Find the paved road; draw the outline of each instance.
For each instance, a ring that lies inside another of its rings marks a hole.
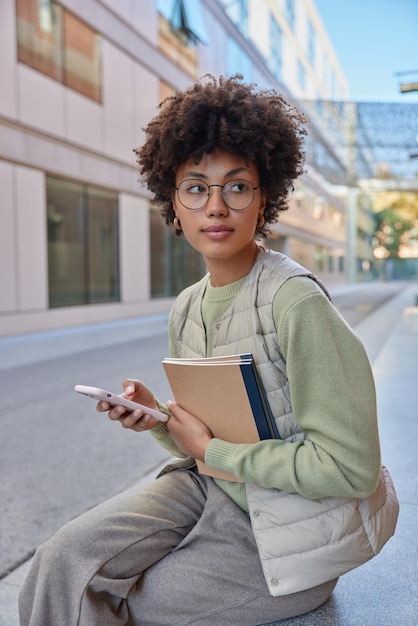
[[[90,384],[118,391],[125,375],[146,380],[156,395],[164,400],[172,397],[161,371],[160,361],[167,355],[167,337],[162,331],[157,335],[106,345],[91,348],[83,352],[82,345],[72,354],[77,338],[61,333],[53,333],[54,344],[30,345],[29,357],[32,362],[14,366],[0,373],[0,394],[3,399],[1,412],[0,489],[0,577],[31,555],[36,546],[67,520],[132,484],[161,463],[168,456],[148,433],[138,434],[129,433],[94,410],[94,401],[73,392],[74,384]],[[63,345],[63,356],[55,356],[61,340]],[[23,350],[25,344],[18,341],[17,350]],[[35,363],[36,347],[39,351],[39,361]],[[10,342],[5,342],[10,353]]]
[[[0,579],[29,557],[38,545],[65,522],[89,508],[126,488],[161,464],[167,456],[148,433],[138,434],[126,431],[95,412],[93,401],[72,392],[75,384],[92,384],[118,391],[124,376],[133,376],[146,381],[157,396],[164,400],[171,396],[160,363],[167,353],[166,316],[150,318],[9,338],[0,338],[0,392],[2,399],[1,421],[0,480]],[[401,289],[403,283],[374,283],[366,285],[351,285],[330,290],[336,305],[350,324],[354,326],[367,314]]]

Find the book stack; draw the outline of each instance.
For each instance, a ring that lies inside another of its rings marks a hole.
[[[215,437],[234,443],[255,443],[261,440],[280,438],[267,399],[266,394],[251,354],[242,354],[217,357],[194,359],[175,359],[167,358],[163,360],[163,366],[175,400],[182,408],[194,415],[205,423]],[[199,472],[215,477],[238,481],[232,475],[210,468],[204,463],[197,461]]]

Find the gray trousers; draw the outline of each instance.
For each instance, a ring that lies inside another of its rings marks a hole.
[[[306,591],[281,597],[270,597],[263,575],[248,516],[208,478],[189,469],[173,471],[144,486],[133,488],[107,501],[68,523],[38,549],[21,591],[19,599],[20,626],[111,626],[115,625],[156,626],[200,625],[205,626],[253,626],[275,621],[308,612],[323,603],[330,595],[335,585],[335,580]]]

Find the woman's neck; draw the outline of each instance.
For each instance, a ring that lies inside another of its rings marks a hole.
[[[234,259],[228,259],[216,258],[206,259],[206,265],[210,275],[211,285],[214,287],[221,287],[235,282],[249,273],[253,266],[258,255],[259,247],[255,242],[249,253],[248,249],[244,257],[234,257]]]

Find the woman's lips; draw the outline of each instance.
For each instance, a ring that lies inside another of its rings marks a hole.
[[[233,229],[225,225],[213,225],[203,230],[203,231],[209,238],[216,239],[221,239],[225,238],[233,232]]]

